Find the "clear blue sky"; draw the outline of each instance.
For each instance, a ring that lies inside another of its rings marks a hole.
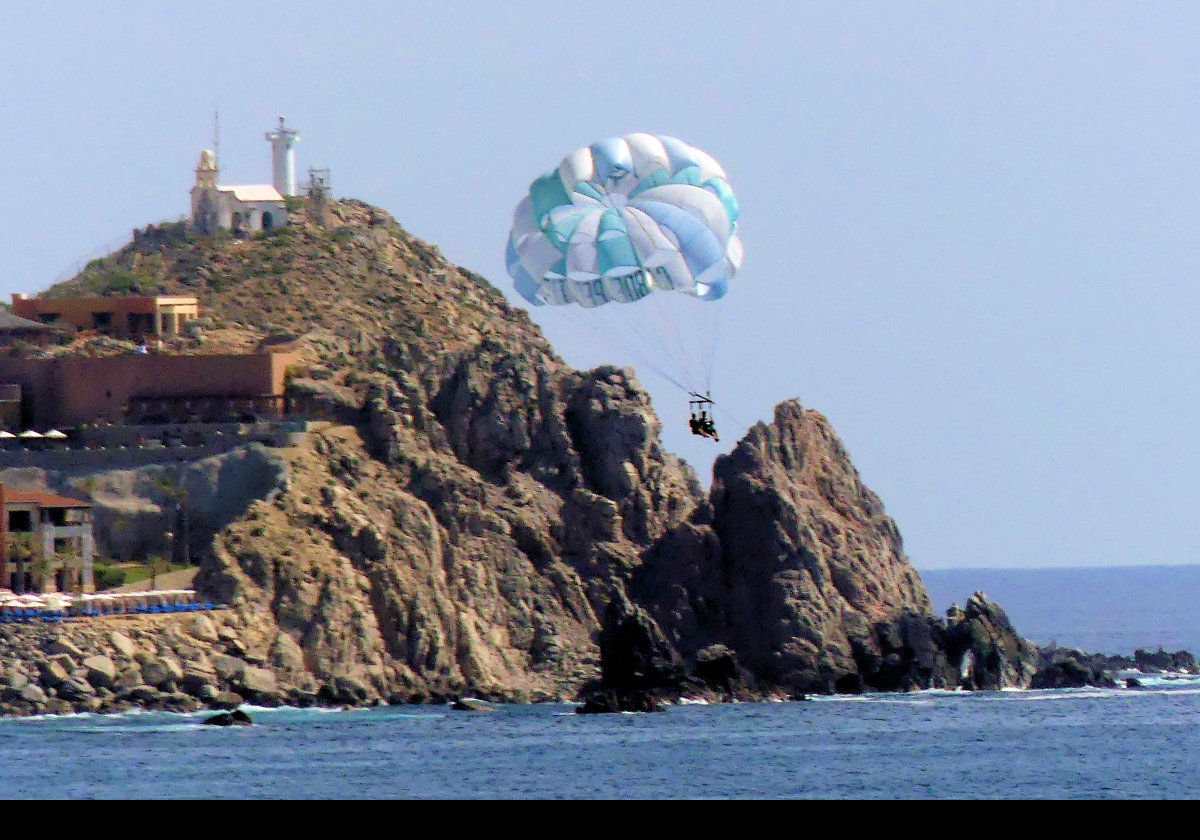
[[[0,69],[0,138],[7,178],[0,236],[3,293],[40,290],[99,249],[120,245],[132,227],[185,214],[197,153],[211,142],[213,108],[221,109],[223,181],[268,182],[270,149],[261,136],[282,113],[302,132],[297,167],[329,166],[335,193],[382,205],[412,231],[507,291],[502,251],[513,207],[531,180],[577,146],[632,130],[671,134],[705,149],[723,163],[741,202],[746,263],[724,302],[715,395],[726,410],[719,448],[686,435],[686,406],[675,388],[644,372],[671,447],[707,475],[710,459],[789,396],[826,414],[899,525],[917,567],[1087,565],[1197,562],[1200,545],[1196,382],[1198,292],[1200,19],[1193,4],[1075,3],[662,3],[609,1],[592,7],[551,3],[68,3],[5,10]],[[537,313],[561,353],[576,366],[639,359]]]

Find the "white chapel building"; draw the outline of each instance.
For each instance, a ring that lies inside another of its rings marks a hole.
[[[300,139],[298,131],[285,127],[284,117],[280,117],[278,127],[264,136],[272,144],[273,184],[227,186],[219,184],[219,168],[215,150],[203,150],[195,174],[195,184],[191,191],[191,217],[193,226],[200,232],[210,234],[219,229],[240,233],[267,230],[287,225],[286,197],[296,195],[293,145]]]

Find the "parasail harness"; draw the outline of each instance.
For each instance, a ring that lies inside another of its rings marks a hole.
[[[718,442],[719,438],[710,414],[712,408],[715,404],[707,392],[703,395],[691,391],[689,401],[690,417],[689,424],[692,434],[704,437],[709,437]]]

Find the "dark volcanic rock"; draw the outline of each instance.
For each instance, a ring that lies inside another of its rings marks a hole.
[[[664,690],[677,693],[685,685],[686,674],[678,654],[668,642],[659,627],[644,610],[631,604],[628,600],[619,597],[610,602],[599,639],[602,662],[602,685],[619,692]]]
[[[963,608],[952,606],[947,613],[946,653],[950,661],[958,664],[958,686],[967,689],[995,690],[1010,687],[1027,688],[1038,667],[1040,655],[1036,646],[1016,633],[1005,612],[982,592],[975,592]]]
[[[1067,656],[1042,666],[1033,676],[1029,687],[1035,689],[1073,688],[1091,686],[1113,688],[1119,685],[1108,671],[1080,663],[1077,659]]]
[[[212,716],[202,721],[203,725],[222,726],[247,726],[252,725],[252,720],[248,714],[239,709],[231,712],[222,712]]]
[[[600,691],[589,694],[580,706],[575,709],[577,714],[598,714],[628,712],[649,713],[666,711],[661,702],[651,692],[641,691],[618,692],[614,691]]]
[[[736,653],[723,645],[715,644],[700,650],[695,656],[693,668],[694,677],[708,688],[725,696],[734,697],[752,697],[753,676],[739,664]]]
[[[826,418],[792,400],[777,406],[773,423],[754,426],[730,455],[717,459],[710,501],[658,542],[634,577],[634,594],[658,622],[674,647],[699,666],[698,652],[716,643],[727,647],[764,690],[777,688],[788,694],[907,689],[954,684],[955,669],[945,656],[945,628],[932,616],[925,588],[904,554],[899,532],[876,495],[865,487]]]
[[[1147,673],[1171,672],[1178,673],[1199,673],[1195,657],[1187,651],[1167,652],[1160,648],[1157,652],[1139,649],[1134,652],[1133,661],[1133,667]]]

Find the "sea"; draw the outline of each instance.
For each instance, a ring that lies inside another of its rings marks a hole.
[[[238,729],[204,726],[204,714],[132,713],[111,716],[75,715],[0,720],[0,795],[10,798],[187,799],[237,798],[434,799],[994,799],[1195,798],[1200,790],[1200,677],[1159,674],[1130,689],[978,692],[929,691],[903,695],[821,697],[805,702],[671,706],[665,713],[582,716],[565,704],[501,705],[491,712],[456,712],[445,706],[396,706],[352,711],[248,708],[255,725]],[[960,571],[923,573],[935,603],[944,606],[981,588],[1004,606],[1022,635],[1114,653],[1152,646],[1200,648],[1184,605],[1196,600],[1200,566],[1126,570]]]
[[[919,570],[935,609],[941,615],[952,603],[964,604],[974,591],[982,591],[1005,610],[1017,632],[1043,646],[1053,643],[1096,653],[1131,655],[1136,649],[1187,650],[1200,657],[1200,565],[1081,568]]]

